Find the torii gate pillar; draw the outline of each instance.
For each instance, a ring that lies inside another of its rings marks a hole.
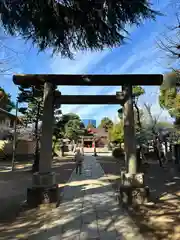
[[[53,110],[54,106],[54,87],[52,83],[46,82],[44,84],[44,95],[43,99],[44,103],[43,109],[42,130],[42,134],[40,142],[41,146],[40,150],[39,171],[33,174],[32,187],[28,189],[27,194],[27,201],[29,205],[33,205],[35,206],[40,204],[46,202],[46,203],[57,202],[58,198],[58,185],[56,185],[55,173],[51,170],[52,164],[52,140],[54,120],[54,114]]]
[[[124,148],[125,152],[126,172],[121,172],[121,181],[120,190],[119,188],[120,193],[119,198],[120,202],[128,205],[135,204],[141,204],[148,201],[149,195],[149,188],[145,186],[144,179],[144,173],[141,173],[137,172],[137,162],[136,139],[135,134],[134,113],[133,104],[132,85],[128,84],[122,87],[123,91],[127,92],[127,98],[124,104],[123,105],[123,109],[124,117],[123,115],[124,125]]]
[[[124,118],[123,116],[124,124],[124,142],[125,152],[126,156],[125,156],[127,163],[127,167],[128,173],[135,174],[137,173],[137,169],[136,150],[136,142],[135,135],[134,116],[133,102],[132,93],[132,87],[131,85],[127,85],[122,87],[124,92],[125,91],[127,92],[128,98],[126,102],[124,104]]]

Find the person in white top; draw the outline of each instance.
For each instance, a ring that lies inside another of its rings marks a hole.
[[[81,153],[84,157],[84,149],[83,145],[81,145],[80,150]]]
[[[166,148],[165,142],[163,142],[159,140],[157,142],[157,148],[159,152],[159,161],[161,168],[163,164],[166,163],[167,163]]]
[[[167,163],[168,160],[167,159],[166,146],[165,142],[163,142],[162,145],[163,158],[163,162],[166,163]]]
[[[75,152],[75,156],[76,170],[76,174],[80,173],[78,174],[81,175],[82,171],[82,165],[84,158],[82,152],[81,154],[81,149],[79,148],[77,148]]]

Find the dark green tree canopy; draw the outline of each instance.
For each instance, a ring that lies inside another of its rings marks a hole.
[[[54,136],[55,134],[56,138],[61,138],[66,137],[72,140],[77,140],[79,136],[84,134],[85,128],[85,127],[80,118],[77,114],[72,113],[68,113],[61,116],[59,120],[56,124],[55,130],[54,132]]]
[[[124,136],[123,123],[121,120],[119,123],[113,124],[112,128],[109,129],[109,138],[112,142],[116,142],[121,143],[124,141]]]
[[[16,0],[12,1],[1,1],[0,6],[1,21],[7,31],[11,34],[20,34],[27,40],[31,39],[35,45],[37,45],[41,51],[49,48],[53,50],[53,52],[60,52],[62,56],[72,57],[72,51],[91,49],[89,50],[101,50],[105,47],[113,47],[121,45],[123,42],[126,31],[125,28],[126,24],[135,24],[139,25],[145,18],[155,19],[156,14],[161,14],[151,9],[150,0],[144,0],[129,1],[119,0],[74,0],[51,0],[47,1],[39,0]]]
[[[112,120],[107,117],[104,117],[101,121],[101,122],[99,126],[99,128],[104,128],[107,133],[113,126],[113,124]]]
[[[23,115],[24,122],[28,123],[26,124],[34,122],[39,121],[42,116],[43,112],[43,86],[42,86],[38,89],[34,87],[27,88],[19,87],[19,91],[18,100],[19,103],[26,103],[27,106],[25,107],[20,107],[19,110],[24,116]]]
[[[165,75],[164,80],[164,81],[160,88],[159,101],[161,108],[167,110],[171,117],[175,119],[175,123],[176,125],[180,125],[179,123],[180,121],[180,89],[179,85],[180,81],[180,76],[179,71],[173,71]]]
[[[4,90],[4,89],[0,87],[0,108],[1,108],[9,112],[13,109],[15,108],[15,104],[14,103],[11,99],[11,95]]]

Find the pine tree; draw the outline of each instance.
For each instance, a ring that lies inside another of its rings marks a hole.
[[[1,108],[9,112],[13,109],[15,108],[15,104],[14,103],[11,99],[11,95],[7,93],[4,89],[0,87],[0,108]]]
[[[21,87],[19,87],[19,91],[20,91],[18,98],[19,103],[26,103],[27,105],[26,107],[20,108],[19,107],[19,112],[23,113],[24,115],[23,119],[27,126],[29,124],[34,124],[34,133],[36,142],[35,153],[35,157],[32,172],[38,171],[39,165],[39,127],[38,129],[39,122],[41,119],[43,112],[43,87],[41,87],[38,89],[34,87],[31,87],[28,89]]]
[[[26,122],[26,125],[30,124],[34,124],[34,133],[36,142],[35,157],[34,163],[33,166],[33,172],[36,171],[38,171],[39,167],[39,140],[40,133],[39,124],[42,119],[43,113],[43,95],[44,93],[43,88],[44,90],[43,85],[37,87],[33,86],[29,87],[31,88],[19,87],[20,92],[18,98],[19,103],[23,103],[28,105],[25,107],[19,108],[19,112],[23,113],[24,115],[24,122]],[[54,110],[57,109],[58,105],[57,107],[54,103]]]
[[[72,58],[74,50],[76,52],[80,50],[101,50],[105,48],[110,48],[122,45],[127,35],[126,25],[138,25],[142,23],[144,19],[154,19],[159,12],[152,10],[150,1],[146,0],[127,1],[121,0],[111,0],[107,1],[101,0],[63,0],[59,1],[51,0],[45,2],[41,0],[15,0],[11,1],[1,1],[0,6],[1,22],[5,29],[12,35],[21,35],[24,39],[29,40],[29,39],[42,51],[46,49],[51,49],[55,52],[59,53],[63,56]]]

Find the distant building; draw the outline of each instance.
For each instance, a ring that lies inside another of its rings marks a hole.
[[[92,119],[82,119],[83,124],[84,122],[85,127],[86,127],[90,124],[94,126],[96,129],[96,120]]]
[[[108,133],[102,128],[91,128],[89,134],[86,136],[82,136],[80,140],[78,141],[81,143],[83,142],[84,147],[88,147],[92,148],[93,146],[94,139],[95,139],[96,147],[98,147],[102,148],[108,145]]]
[[[16,118],[16,116],[12,114],[1,108],[0,109],[0,139],[2,139],[6,137],[8,135],[10,131],[14,129],[15,122]],[[17,120],[17,124],[20,125],[22,124],[22,121],[18,116]]]

